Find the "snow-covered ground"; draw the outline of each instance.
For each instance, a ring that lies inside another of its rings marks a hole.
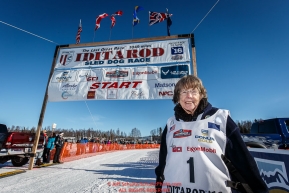
[[[57,192],[70,193],[108,193],[125,192],[129,193],[134,192],[154,192],[155,175],[154,170],[158,163],[158,154],[159,150],[155,149],[145,149],[141,150],[130,150],[110,152],[94,156],[73,161],[41,168],[34,168],[23,173],[7,177],[0,179],[0,192],[7,193],[53,193]]]

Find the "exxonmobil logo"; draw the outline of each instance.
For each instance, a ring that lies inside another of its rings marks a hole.
[[[159,96],[173,96],[173,91],[159,91]]]

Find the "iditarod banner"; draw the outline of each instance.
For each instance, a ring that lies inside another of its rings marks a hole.
[[[180,78],[191,73],[191,62],[190,39],[178,39],[174,40],[158,41],[128,44],[69,48],[60,48],[56,61],[54,72],[49,83],[48,90],[48,99],[50,102],[63,101],[89,100],[142,100],[157,99],[172,99],[174,89],[175,85]]]
[[[287,150],[262,149],[258,148],[249,148],[250,152],[254,158],[256,162],[260,172],[260,174],[262,178],[265,182],[266,183],[270,193],[288,193],[289,191],[289,151]]]

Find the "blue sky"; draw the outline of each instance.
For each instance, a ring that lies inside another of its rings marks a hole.
[[[89,0],[83,1],[51,0],[47,1],[29,0],[24,1],[16,0],[0,1],[0,63],[1,67],[0,86],[0,123],[10,126],[15,125],[28,127],[37,126],[50,70],[56,45],[74,44],[79,20],[82,19],[81,43],[98,42],[112,40],[125,40],[133,38],[146,38],[166,35],[166,22],[161,23],[148,27],[148,11],[165,12],[167,7],[172,15],[171,35],[190,34],[197,25],[217,1],[213,0],[194,0],[162,1],[140,0],[105,1]],[[196,48],[197,72],[208,92],[209,102],[214,106],[230,110],[232,118],[236,121],[273,118],[289,116],[289,88],[288,84],[289,60],[289,1],[283,0],[241,0],[221,0],[197,28],[194,32]],[[165,126],[166,120],[174,114],[173,110],[174,106],[172,100],[110,101],[87,101],[89,111],[84,101],[68,102],[51,102],[47,103],[43,124],[44,128],[57,122],[57,128],[74,129],[86,129],[91,128],[105,131],[118,128],[128,134],[135,127],[141,131],[142,136],[149,135],[151,130]],[[99,14],[106,13],[111,14],[119,10],[123,10],[123,16],[116,16],[116,24],[110,33],[110,18],[102,19],[101,25],[94,35],[95,19]],[[141,21],[132,31],[132,14],[135,5],[143,6],[144,10],[139,12],[138,16]],[[4,24],[4,22],[56,42],[52,43]]]

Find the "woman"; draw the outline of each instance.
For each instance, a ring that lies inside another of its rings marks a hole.
[[[231,192],[247,192],[243,190],[245,189],[249,192],[260,193],[269,193],[266,185],[260,176],[256,163],[244,143],[239,132],[239,129],[230,116],[228,110],[219,109],[212,106],[207,100],[207,93],[200,79],[191,75],[189,75],[180,79],[176,85],[174,91],[173,101],[176,105],[174,109],[175,113],[173,117],[169,118],[162,135],[159,157],[159,165],[154,169],[157,177],[156,184],[157,192],[220,192],[224,193]],[[246,181],[241,185],[236,184],[240,179],[235,178],[229,171],[222,159],[223,155],[233,164],[239,173]]]
[[[55,133],[52,133],[50,137],[48,138],[47,143],[44,149],[43,160],[43,162],[48,163],[50,163],[50,153],[53,148],[54,150],[54,146],[56,135]]]

